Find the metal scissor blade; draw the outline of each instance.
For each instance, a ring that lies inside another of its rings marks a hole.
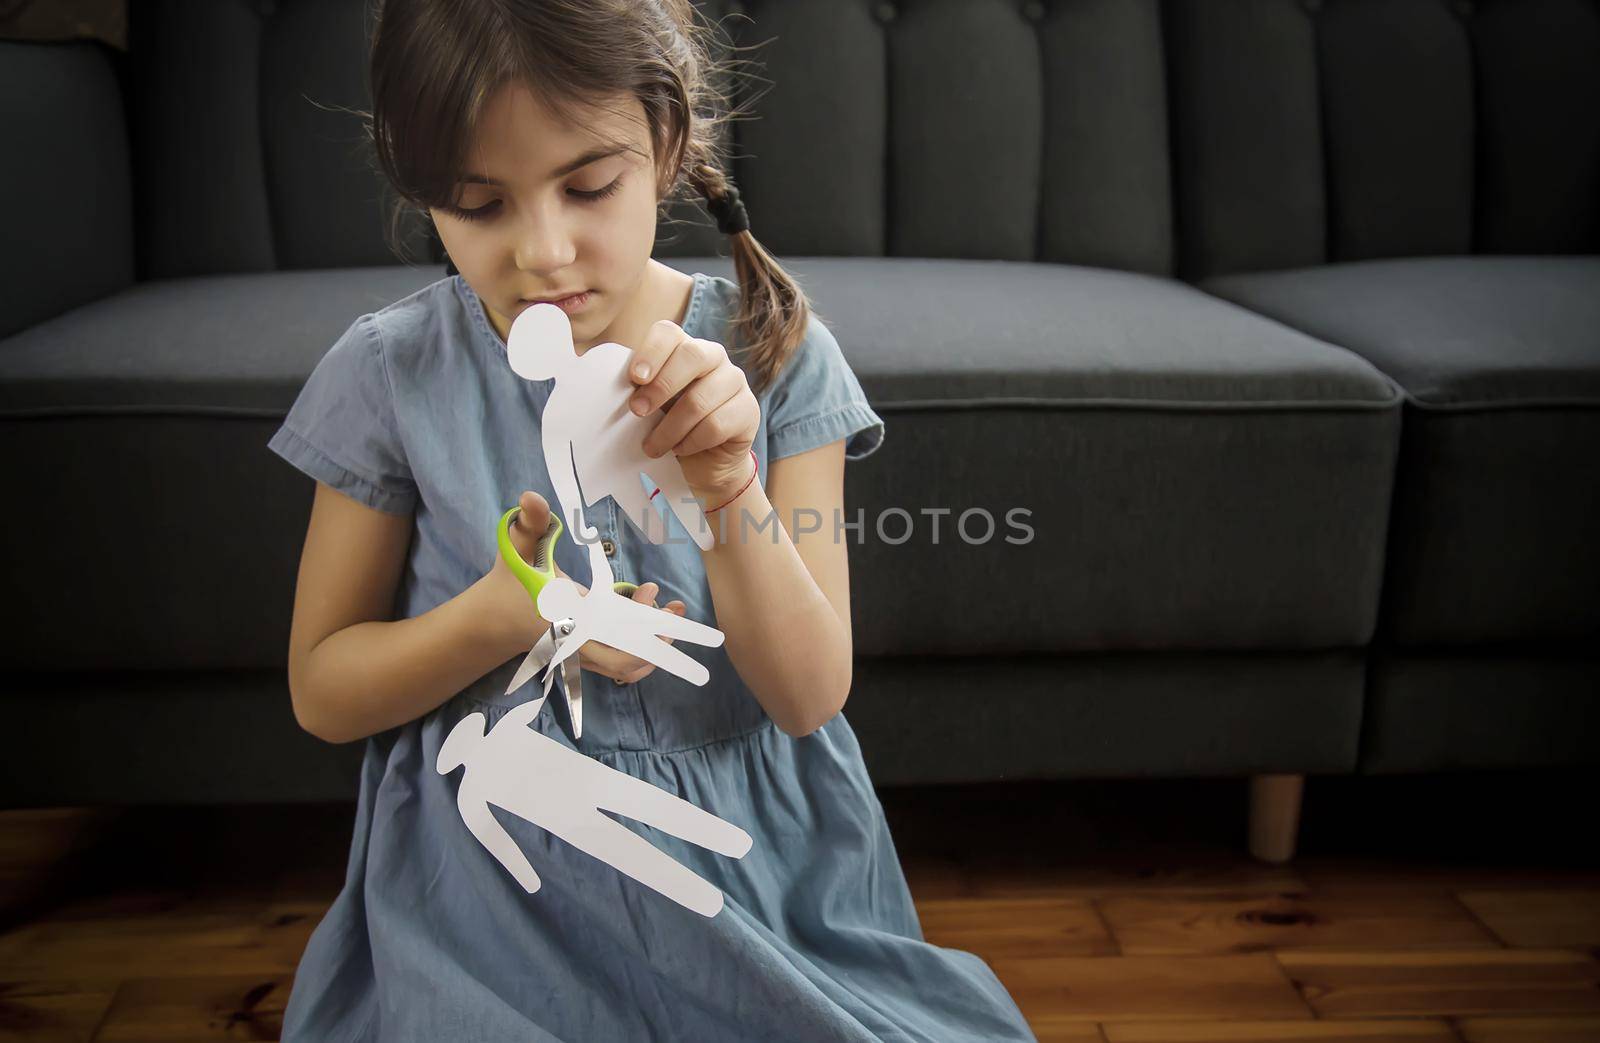
[[[553,658],[556,646],[552,635],[554,630],[547,630],[526,656],[507,687],[505,694],[509,695],[521,687],[531,679]]]
[[[551,658],[560,662],[552,662],[544,679],[544,691],[548,695],[558,669],[562,678],[563,694],[566,701],[574,739],[580,738],[582,729],[582,696],[581,665],[576,660],[577,648],[567,649],[565,645],[576,626],[573,619],[564,619],[551,624],[550,633],[556,635],[554,649]]]
[[[562,679],[572,725],[574,739],[581,738],[583,718],[583,705],[581,665],[575,661],[575,657],[569,657],[561,662]]]

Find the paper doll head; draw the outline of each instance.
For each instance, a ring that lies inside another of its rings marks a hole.
[[[507,344],[508,359],[514,371],[526,380],[547,380],[557,377],[575,356],[570,323],[566,314],[554,304],[540,303],[524,309],[512,323]]]
[[[577,615],[583,597],[574,582],[569,579],[559,577],[548,582],[540,594],[537,605],[540,615],[547,620],[556,621]]]
[[[485,737],[486,717],[480,712],[473,712],[459,721],[441,746],[435,767],[439,774],[448,774],[467,761]]]

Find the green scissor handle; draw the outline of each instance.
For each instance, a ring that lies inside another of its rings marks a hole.
[[[511,541],[509,533],[510,524],[520,511],[520,507],[514,506],[503,515],[498,524],[497,539],[500,555],[533,600],[537,609],[538,599],[545,585],[556,576],[554,560],[555,543],[565,528],[558,515],[552,513],[549,527],[537,545],[534,563],[525,562]],[[619,581],[612,584],[614,592],[630,598],[638,588],[636,584]]]

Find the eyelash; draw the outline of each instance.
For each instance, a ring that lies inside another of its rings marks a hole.
[[[479,221],[489,219],[499,206],[500,201],[496,200],[481,207],[470,209],[451,207],[445,208],[454,215],[468,221]],[[620,176],[608,185],[600,189],[589,192],[578,190],[570,190],[577,196],[589,202],[597,202],[607,198],[616,193],[620,188],[622,177]]]

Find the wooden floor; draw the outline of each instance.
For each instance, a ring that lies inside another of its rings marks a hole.
[[[1010,989],[1042,1040],[1123,1043],[1198,1041],[1361,1043],[1571,1043],[1600,1039],[1600,864],[1582,845],[1595,832],[1594,792],[1572,777],[1440,776],[1425,779],[1308,779],[1301,856],[1284,867],[1261,865],[1244,856],[1244,781],[1006,784],[883,791],[882,797],[929,941],[981,954]],[[0,812],[0,1040],[275,1040],[299,952],[341,882],[353,808],[338,806]]]

